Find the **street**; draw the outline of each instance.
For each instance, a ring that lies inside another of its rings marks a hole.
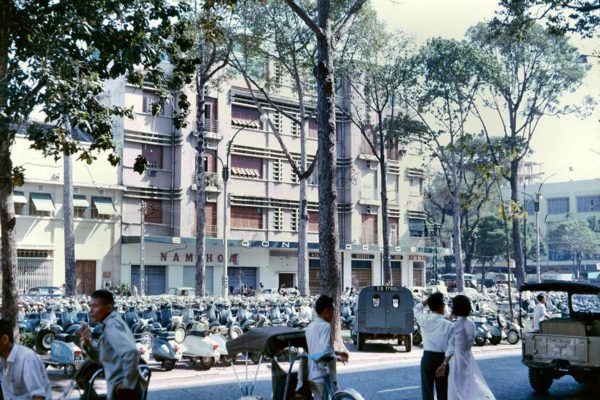
[[[422,349],[417,347],[409,354],[403,352],[403,347],[393,347],[386,343],[368,343],[365,352],[358,352],[350,343],[350,362],[338,368],[340,387],[357,389],[368,400],[416,400],[421,398],[419,365]],[[544,396],[535,395],[529,385],[526,367],[521,364],[520,345],[513,346],[507,345],[477,347],[473,349],[480,368],[485,376],[497,399],[525,400],[534,399],[569,399],[578,400],[598,398],[591,390],[577,383],[570,377],[564,377],[554,382],[548,395]],[[148,400],[188,400],[196,399],[229,400],[242,397],[232,367],[217,366],[208,371],[192,368],[189,364],[181,363],[171,372],[162,371],[157,365],[153,372]],[[258,381],[254,394],[270,400],[270,363],[263,363],[258,372]],[[64,379],[61,371],[50,371],[56,398],[68,381]],[[239,361],[235,369],[240,379],[245,380],[246,372],[244,364]],[[248,371],[249,380],[254,377],[256,366],[251,364]]]

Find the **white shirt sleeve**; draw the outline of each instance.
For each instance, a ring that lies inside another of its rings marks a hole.
[[[424,328],[426,317],[426,316],[423,311],[424,310],[424,306],[422,302],[417,302],[419,303],[415,305],[413,309],[414,315],[417,322],[421,328]]]
[[[47,400],[51,400],[48,396],[51,391],[50,385],[45,368],[37,356],[33,353],[28,352],[23,363],[24,371],[27,375],[27,379],[24,380],[29,394],[32,397],[40,396]]]

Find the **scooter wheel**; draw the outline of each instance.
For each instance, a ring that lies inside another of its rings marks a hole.
[[[516,331],[512,330],[508,332],[507,336],[507,340],[509,344],[514,345],[518,343],[519,341],[519,335]]]
[[[208,370],[212,368],[212,367],[215,363],[215,359],[212,357],[200,357],[199,361],[201,366],[205,369]]]
[[[46,354],[51,349],[51,345],[55,338],[55,333],[48,329],[43,329],[37,334],[35,347],[38,354]]]
[[[232,325],[229,330],[228,332],[228,336],[229,340],[231,340],[243,335],[243,331],[241,327],[237,325]]]
[[[481,336],[476,336],[475,339],[475,344],[478,346],[484,346],[486,341],[486,338]]]
[[[180,344],[184,342],[186,336],[186,332],[184,327],[182,326],[177,326],[174,331],[175,335],[175,341]]]
[[[173,370],[176,364],[176,360],[162,360],[161,365],[164,370],[169,371]]]

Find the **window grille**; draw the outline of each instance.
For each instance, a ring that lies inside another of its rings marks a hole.
[[[283,228],[283,213],[281,208],[275,208],[274,211],[273,226],[274,230],[282,230]]]

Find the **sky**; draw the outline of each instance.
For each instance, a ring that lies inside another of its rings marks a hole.
[[[542,163],[542,169],[549,182],[600,178],[600,106],[596,106],[592,114],[583,120],[574,116],[552,117],[544,117],[532,141],[533,155],[530,160]],[[390,30],[399,29],[408,34],[413,35],[419,45],[429,38],[438,36],[459,39],[463,38],[467,29],[478,22],[491,19],[497,7],[497,0],[371,0],[380,18],[384,20]],[[564,97],[564,103],[580,103],[584,95],[592,95],[600,104],[600,58],[589,58],[591,68],[581,88],[575,93]],[[590,54],[600,50],[600,41],[596,39],[582,39],[577,37],[572,40],[573,45],[579,48],[582,54]]]

